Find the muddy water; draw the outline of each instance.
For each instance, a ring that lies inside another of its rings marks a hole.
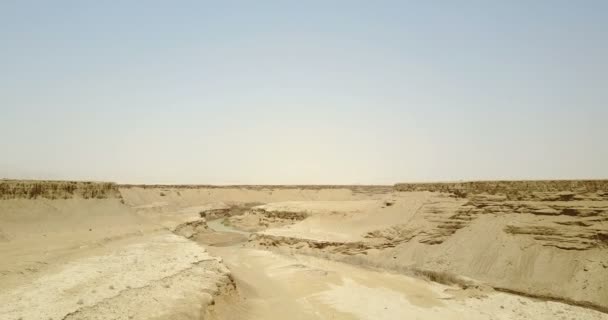
[[[224,218],[222,218],[213,220],[207,222],[208,227],[213,230],[219,232],[229,232],[242,234],[248,236],[250,235],[250,233],[236,229],[231,226],[228,226],[223,224]]]

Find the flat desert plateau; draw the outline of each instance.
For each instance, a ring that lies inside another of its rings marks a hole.
[[[557,319],[561,320],[608,319],[608,180],[536,181],[494,181],[446,183],[405,183],[388,186],[216,186],[194,185],[125,185],[91,182],[0,180],[0,320],[148,319]]]

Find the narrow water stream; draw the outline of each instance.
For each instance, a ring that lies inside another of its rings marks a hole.
[[[236,229],[235,228],[231,226],[227,226],[222,223],[223,222],[225,218],[218,218],[220,219],[215,219],[207,222],[208,227],[213,230],[219,232],[229,232],[242,234],[248,236],[250,235],[250,233]]]

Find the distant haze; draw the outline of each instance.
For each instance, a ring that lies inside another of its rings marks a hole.
[[[0,177],[15,178],[105,180],[129,183],[372,184],[431,180],[608,178],[608,1],[557,1],[36,1],[1,1],[0,11]]]

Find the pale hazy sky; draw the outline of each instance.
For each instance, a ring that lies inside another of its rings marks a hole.
[[[482,179],[608,178],[608,1],[124,1],[16,1],[0,0],[0,177],[102,180],[139,183],[391,183],[401,181]]]

